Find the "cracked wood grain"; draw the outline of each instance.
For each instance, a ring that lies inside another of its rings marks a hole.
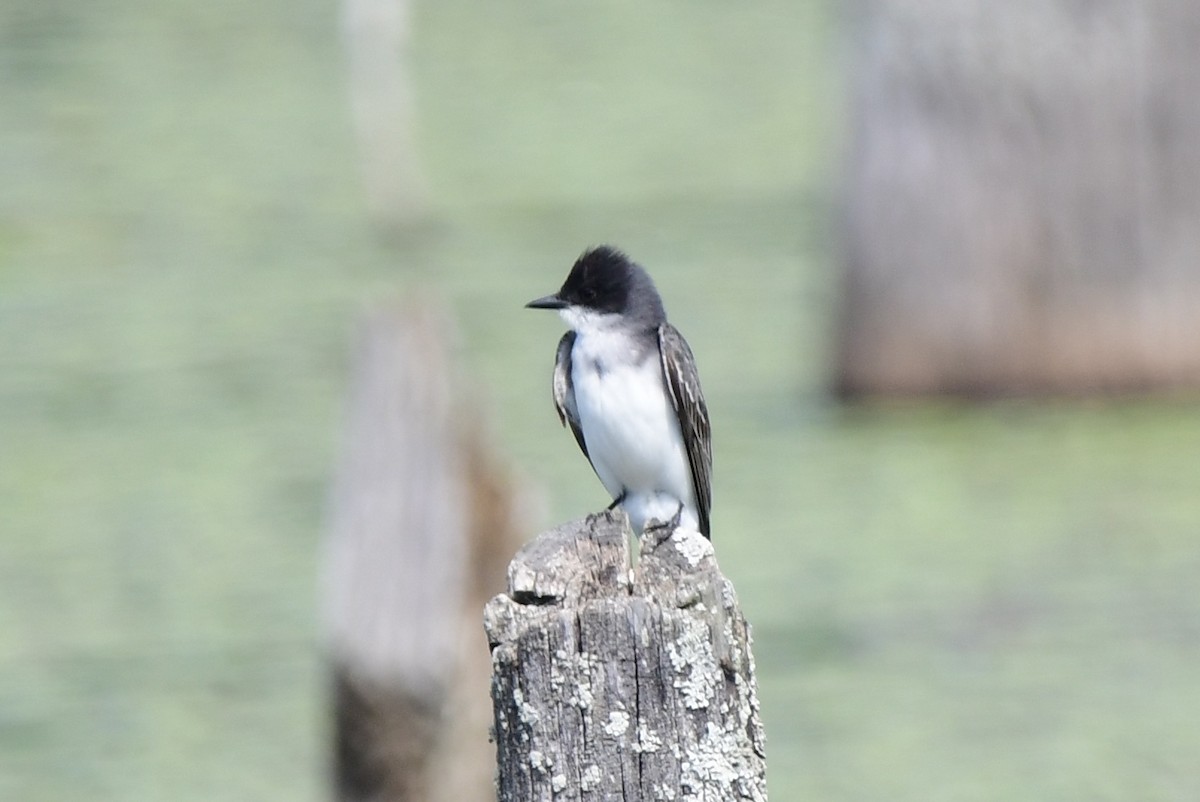
[[[764,741],[758,706],[749,626],[742,615],[731,583],[719,572],[710,543],[695,531],[654,529],[641,539],[636,567],[630,565],[630,534],[623,513],[595,514],[542,534],[520,551],[509,566],[509,591],[494,598],[485,609],[485,626],[492,651],[492,688],[499,802],[554,800],[692,800],[699,802],[766,799]]]

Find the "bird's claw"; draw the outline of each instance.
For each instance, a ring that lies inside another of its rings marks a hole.
[[[608,506],[605,510],[610,512],[618,506],[625,500],[626,496],[626,492],[624,491],[613,500]]]
[[[672,530],[678,529],[681,525],[682,519],[682,514],[684,507],[682,500],[676,512],[669,522]]]

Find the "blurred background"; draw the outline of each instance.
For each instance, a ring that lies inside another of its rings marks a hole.
[[[649,269],[697,356],[714,425],[714,541],[754,630],[772,797],[779,800],[1189,800],[1200,798],[1200,496],[1197,492],[1200,283],[1196,227],[1200,186],[1200,14],[1185,2],[1014,3],[794,0],[486,4],[312,0],[237,2],[6,0],[0,14],[0,799],[31,800],[329,799],[330,691],[319,620],[318,563],[349,375],[353,325],[366,305],[426,292],[453,312],[464,385],[502,450],[543,499],[526,536],[609,501],[550,406],[549,375],[560,322],[521,305],[556,288],[584,246],[617,243]]]

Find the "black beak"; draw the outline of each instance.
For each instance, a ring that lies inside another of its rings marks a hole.
[[[526,308],[559,310],[564,308],[568,305],[556,295],[551,295],[536,299],[527,303]]]

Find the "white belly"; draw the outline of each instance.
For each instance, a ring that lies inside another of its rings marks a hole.
[[[636,366],[621,366],[585,345],[575,351],[572,378],[578,415],[591,462],[605,487],[614,498],[626,494],[622,504],[637,532],[643,531],[647,520],[669,521],[683,507],[682,524],[694,529],[699,527],[689,466],[676,415],[664,388],[660,364],[654,352]],[[597,355],[602,367],[597,369]]]

